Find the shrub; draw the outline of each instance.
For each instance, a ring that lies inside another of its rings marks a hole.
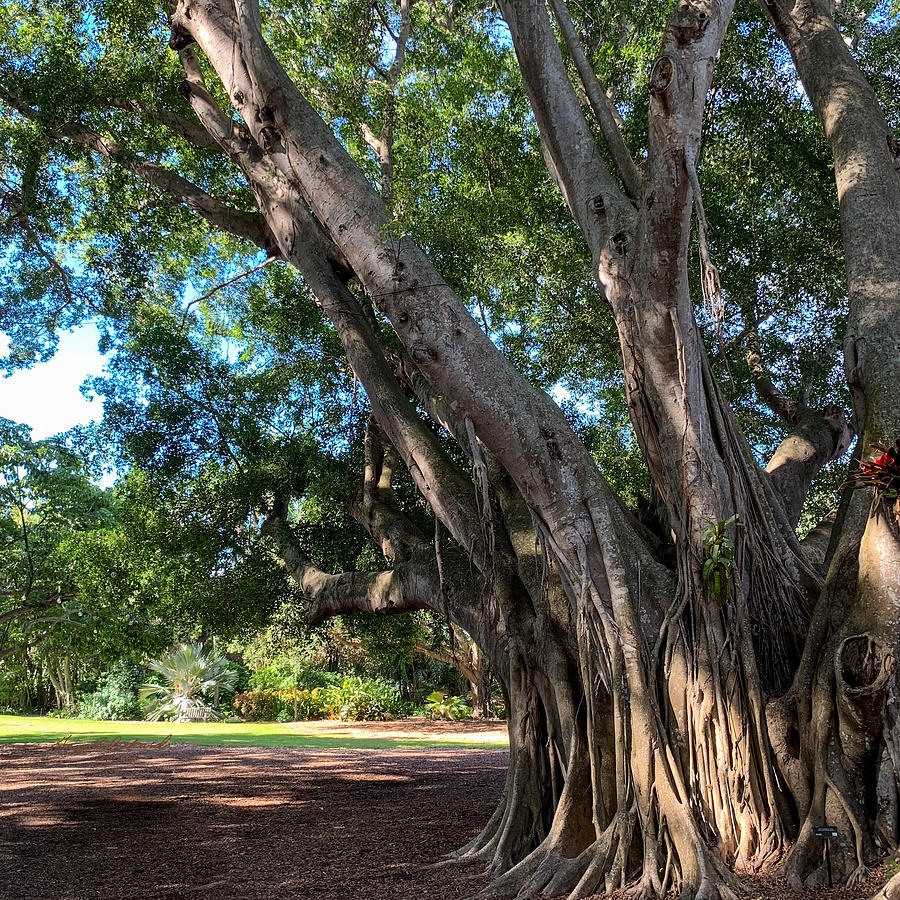
[[[464,700],[458,696],[446,696],[440,691],[434,691],[426,697],[426,707],[428,716],[435,719],[458,720],[471,716],[472,708],[465,704]]]
[[[395,718],[403,714],[405,708],[396,686],[380,679],[365,679],[355,676],[344,678],[340,687],[328,689],[328,696],[332,717],[350,721],[373,720],[383,720]]]
[[[269,690],[253,690],[236,693],[233,699],[233,708],[238,715],[249,721],[274,721],[283,708],[283,704],[279,695],[284,692]]]
[[[235,712],[243,718],[250,721],[288,721],[294,719],[295,692],[291,690],[258,690],[241,692],[235,695],[233,705]],[[310,690],[297,690],[296,697],[297,719],[306,720],[327,718],[330,713],[325,693],[317,688]]]
[[[297,718],[301,720],[332,718],[352,721],[392,719],[404,713],[405,708],[395,685],[378,679],[367,679],[351,676],[342,679],[340,684],[325,688],[295,690],[252,690],[236,694],[233,703],[235,712],[248,721],[287,721],[294,718],[294,704],[296,695]]]
[[[94,691],[78,694],[78,715],[83,718],[105,720],[141,719],[141,708],[138,697],[138,689],[143,677],[143,667],[126,660],[121,660],[114,664],[105,678]],[[62,718],[71,717],[60,710],[55,710],[56,717]]]

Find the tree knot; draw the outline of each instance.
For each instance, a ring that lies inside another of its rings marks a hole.
[[[649,87],[651,94],[658,96],[666,92],[672,83],[676,72],[675,60],[670,52],[665,52],[656,59],[651,70]]]
[[[185,29],[171,22],[171,31],[168,43],[169,48],[177,52],[185,49],[195,43],[194,37]]]
[[[675,10],[670,20],[670,26],[679,44],[683,45],[700,38],[708,26],[710,19],[710,9],[708,3],[695,0],[681,0]]]
[[[629,235],[624,231],[620,231],[611,236],[610,243],[616,255],[622,257],[627,256],[629,245]]]
[[[277,129],[270,125],[261,128],[260,137],[260,142],[263,149],[267,154],[274,152],[283,152],[283,146],[281,140],[281,136]]]
[[[847,693],[853,695],[871,694],[884,689],[893,667],[894,660],[888,648],[872,634],[863,633],[846,638],[839,646],[836,655],[837,671]]]

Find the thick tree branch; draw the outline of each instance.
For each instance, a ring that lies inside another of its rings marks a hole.
[[[828,559],[828,550],[837,519],[838,511],[836,507],[812,529],[800,542],[803,553],[816,570],[824,577],[826,573],[826,566]]]
[[[260,203],[260,208],[277,223],[284,256],[298,268],[328,317],[336,327],[352,370],[365,388],[377,420],[393,446],[398,450],[416,485],[453,536],[472,556],[479,568],[487,565],[477,524],[479,515],[471,479],[460,470],[440,445],[430,428],[421,420],[391,371],[370,321],[346,284],[348,276],[342,254],[311,214],[305,202],[287,179],[273,173],[272,165],[251,136],[232,123],[200,83],[195,59],[188,49],[181,54],[188,77],[186,92],[199,118],[242,167]]]
[[[613,104],[601,86],[592,66],[587,58],[564,0],[551,0],[551,5],[567,48],[573,60],[606,144],[623,185],[630,198],[635,201],[639,200],[642,187],[642,177],[626,145],[617,121]]]
[[[544,0],[505,0],[500,4],[502,14],[510,29],[520,68],[538,126],[551,173],[557,182],[595,260],[611,234],[616,233],[634,217],[634,209],[607,170],[570,79],[559,47],[553,32]]]
[[[845,411],[837,405],[830,405],[821,411],[799,407],[791,431],[778,447],[766,467],[780,501],[791,523],[795,527],[799,519],[812,481],[825,464],[843,455],[849,447],[853,433],[847,421]]]
[[[621,521],[621,510],[593,461],[551,399],[524,380],[483,333],[419,248],[406,239],[392,239],[383,202],[331,131],[296,89],[257,30],[258,8],[251,0],[218,0],[209,4],[181,0],[173,15],[173,36],[188,35],[202,47],[254,138],[286,181],[296,186],[343,254],[429,381],[452,404],[457,415],[474,423],[479,438],[493,451],[514,478],[531,508],[561,536],[560,550],[569,554],[573,568],[584,551],[586,530],[576,523],[595,513],[606,531],[609,521],[619,522],[613,531],[619,544],[607,563],[623,566],[622,558],[635,554],[646,562],[645,574],[658,568],[628,524]],[[281,206],[261,204],[286,253],[293,244],[296,225]],[[549,32],[565,88],[590,142],[589,131],[543,11],[544,32]],[[587,155],[597,161],[609,190],[627,209],[632,209],[606,171],[595,147]],[[391,441],[403,452],[400,441],[391,433]],[[597,561],[596,572],[604,571],[604,564]],[[387,431],[385,416],[377,416]]]
[[[174,171],[147,160],[129,149],[104,136],[78,125],[70,124],[57,124],[46,128],[46,135],[52,139],[66,139],[83,146],[121,166],[195,211],[215,227],[230,234],[250,241],[262,249],[269,251],[276,245],[264,218],[258,212],[248,212],[229,207]],[[25,117],[44,125],[43,120],[37,111],[27,105],[6,88],[0,86],[0,98]]]
[[[363,612],[385,615],[428,609],[443,617],[445,600],[452,620],[465,630],[497,665],[500,672],[506,672],[504,628],[484,607],[467,558],[455,551],[445,550],[442,561],[443,583],[432,547],[424,547],[391,570],[380,572],[347,572],[331,575],[310,564],[298,550],[286,518],[286,508],[283,504],[265,519],[261,530],[275,541],[278,554],[286,570],[301,589],[305,599],[307,617],[313,625],[335,615]]]
[[[850,304],[844,359],[854,405],[855,429],[860,434],[866,453],[874,443],[891,444],[900,429],[895,399],[900,367],[900,318],[896,314],[896,299],[900,294],[900,207],[900,172],[897,167],[897,145],[875,95],[833,20],[831,3],[826,0],[764,0],[760,3],[788,48],[806,93],[822,125],[834,159]]]
[[[446,651],[436,650],[418,640],[414,648],[415,652],[434,660],[445,664],[457,669],[468,682],[474,683],[478,676],[472,662],[468,644],[464,645],[464,649],[458,643],[455,649],[448,648]]]
[[[772,411],[790,426],[790,431],[779,445],[766,467],[779,500],[792,526],[796,528],[812,481],[825,464],[844,455],[854,435],[843,410],[834,404],[820,410],[812,409],[804,402],[788,397],[775,384],[762,360],[755,330],[749,332],[750,346],[746,357],[758,396]]]

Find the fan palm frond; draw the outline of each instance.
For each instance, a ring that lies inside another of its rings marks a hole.
[[[181,721],[219,718],[218,714],[204,701],[204,695],[215,689],[230,690],[234,687],[236,677],[235,672],[227,668],[227,660],[222,655],[206,655],[201,644],[180,644],[163,657],[148,663],[148,667],[160,676],[158,682],[146,682],[140,689],[140,699],[155,698],[148,708],[147,716],[152,722],[165,718]]]

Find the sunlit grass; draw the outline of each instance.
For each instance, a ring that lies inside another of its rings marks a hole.
[[[359,749],[423,748],[505,749],[508,743],[505,734],[494,730],[480,733],[422,735],[415,738],[402,737],[376,738],[354,735],[316,733],[314,723],[297,722],[277,723],[162,723],[137,721],[117,722],[76,719],[55,719],[43,716],[20,716],[0,715],[0,743],[54,743],[69,737],[70,744],[119,737],[144,741],[158,741],[170,736],[171,741],[213,746],[275,747]],[[380,723],[345,723],[348,730],[365,732],[368,727],[377,732]]]

